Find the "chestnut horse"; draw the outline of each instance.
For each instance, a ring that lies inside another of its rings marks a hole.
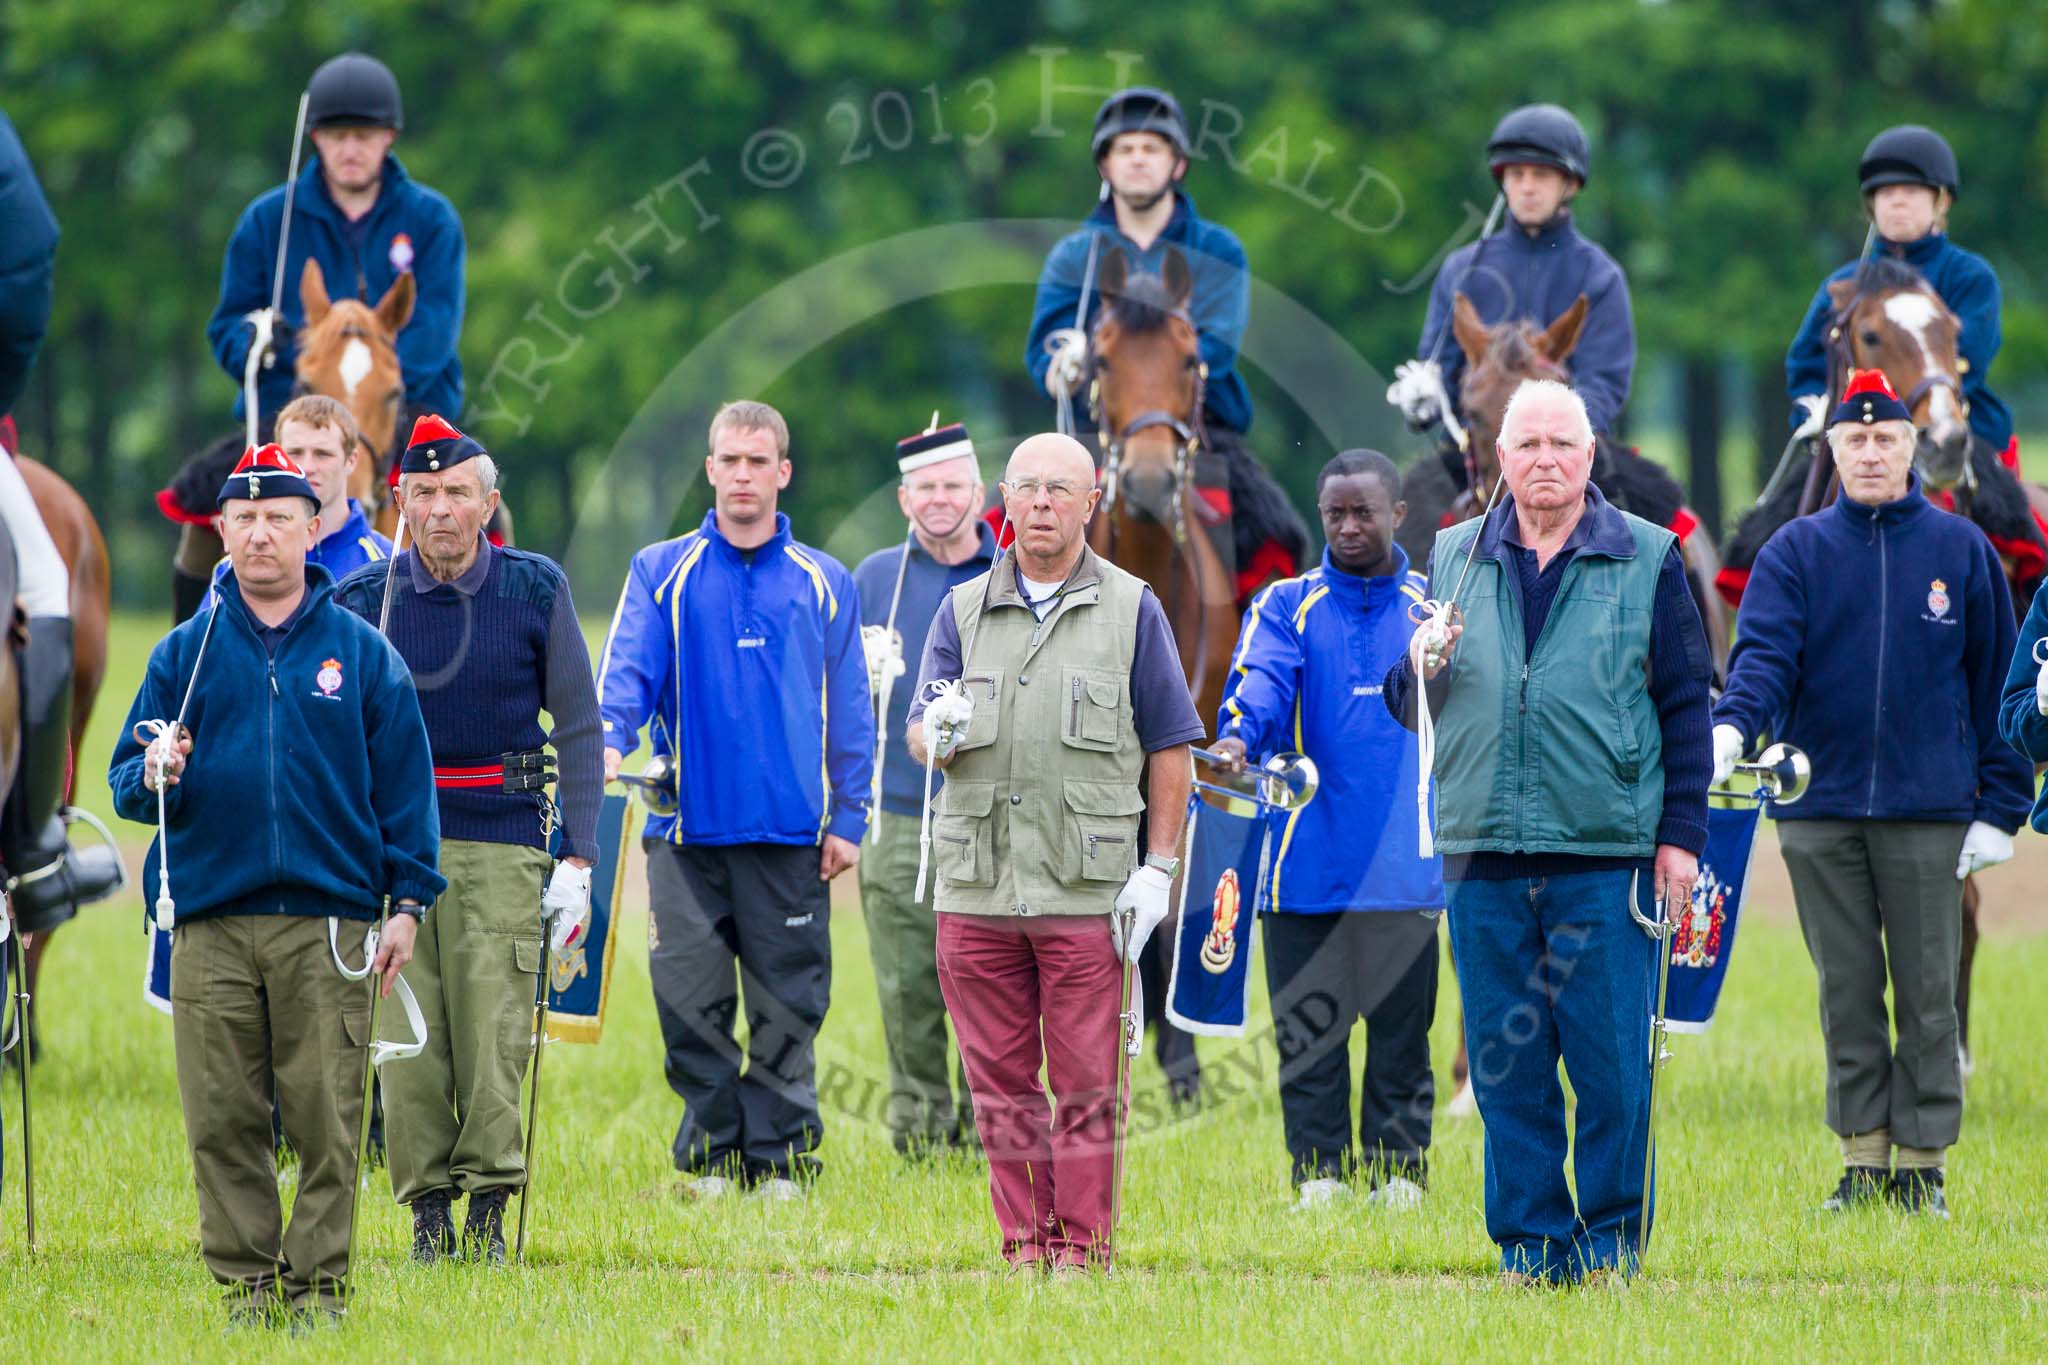
[[[26,457],[16,457],[18,467],[70,575],[70,604],[73,627],[73,674],[69,740],[71,759],[63,793],[64,804],[72,802],[77,777],[76,762],[108,665],[108,632],[111,607],[111,569],[104,537],[86,502],[68,482],[46,465]],[[19,691],[13,650],[0,647],[0,737],[8,745],[0,794],[12,790],[19,745]],[[55,929],[36,934],[27,948],[31,1001],[29,1046],[35,1047],[36,986],[44,953]],[[11,545],[6,556],[9,574],[14,571]],[[11,604],[14,591],[10,588],[4,599]]]

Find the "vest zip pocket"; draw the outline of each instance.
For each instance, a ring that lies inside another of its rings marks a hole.
[[[1071,678],[1071,700],[1069,734],[1078,735],[1080,731],[1080,710],[1083,682],[1079,675]]]

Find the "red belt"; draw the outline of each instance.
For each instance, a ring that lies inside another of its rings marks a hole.
[[[554,757],[541,750],[503,754],[496,760],[480,763],[437,765],[432,769],[436,787],[513,792],[541,791],[555,776]]]

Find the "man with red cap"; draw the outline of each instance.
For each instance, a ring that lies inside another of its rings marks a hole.
[[[179,1089],[198,1190],[201,1253],[239,1323],[277,1322],[281,1315],[338,1314],[344,1306],[371,1001],[360,979],[373,966],[386,993],[411,955],[418,926],[446,884],[436,868],[439,823],[431,797],[428,740],[407,668],[374,628],[336,605],[329,572],[306,558],[319,533],[318,497],[298,466],[274,444],[247,452],[220,492],[218,525],[233,567],[217,584],[217,607],[180,625],[158,644],[113,752],[108,779],[120,815],[159,828],[144,873],[158,887],[157,916],[172,929],[171,992]],[[289,1228],[278,1205],[270,1115],[274,1083],[287,1136],[302,1158]],[[375,955],[360,934],[387,906],[390,915]],[[160,874],[167,860],[178,876],[174,889]]]
[[[383,1076],[389,1161],[395,1196],[414,1211],[413,1257],[425,1264],[457,1251],[451,1206],[458,1193],[469,1196],[461,1249],[473,1258],[499,1264],[504,1259],[503,1212],[510,1194],[526,1185],[519,1099],[550,922],[556,951],[574,944],[587,924],[602,774],[597,701],[588,654],[565,575],[556,563],[536,553],[492,546],[482,532],[498,502],[498,468],[480,444],[435,415],[417,420],[400,464],[399,503],[407,545],[390,564],[369,564],[343,581],[336,598],[369,621],[386,620],[390,640],[414,671],[433,754],[441,827],[440,862],[450,884],[406,974],[428,1020],[428,1046],[419,1056],[393,1063]],[[560,757],[559,810],[546,792]],[[559,822],[561,862],[549,849]]]
[[[2000,738],[1997,714],[2016,634],[2012,605],[1998,556],[1980,529],[1927,503],[1912,465],[1917,438],[1911,414],[1880,371],[1854,372],[1825,430],[1842,489],[1835,505],[1785,524],[1760,551],[1746,589],[1725,692],[1714,713],[1716,781],[1765,733],[1797,746],[1811,757],[1813,783],[1799,804],[1774,809],[1802,929],[1817,972],[1827,1059],[1826,1122],[1839,1138],[1846,1170],[1823,1207],[1832,1211],[1888,1197],[1907,1210],[1945,1218],[1944,1153],[1959,1137],[1962,1108],[1956,1001],[1963,877],[2012,857],[2012,837],[2033,801],[2032,769]]]

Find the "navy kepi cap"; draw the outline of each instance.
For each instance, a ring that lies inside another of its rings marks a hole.
[[[896,444],[899,472],[906,475],[919,469],[960,457],[974,457],[975,450],[963,422],[939,426],[936,411],[931,423],[925,431],[904,438]]]
[[[1847,422],[1874,423],[1894,420],[1912,422],[1912,413],[1900,399],[1881,369],[1853,370],[1841,400],[1827,423],[1830,427]]]
[[[417,418],[400,463],[400,472],[413,474],[439,472],[486,453],[483,445],[460,432],[438,415],[427,414]]]
[[[217,508],[235,499],[255,500],[288,497],[304,498],[319,507],[319,499],[302,470],[277,444],[272,443],[248,449],[224,483],[217,498]]]

